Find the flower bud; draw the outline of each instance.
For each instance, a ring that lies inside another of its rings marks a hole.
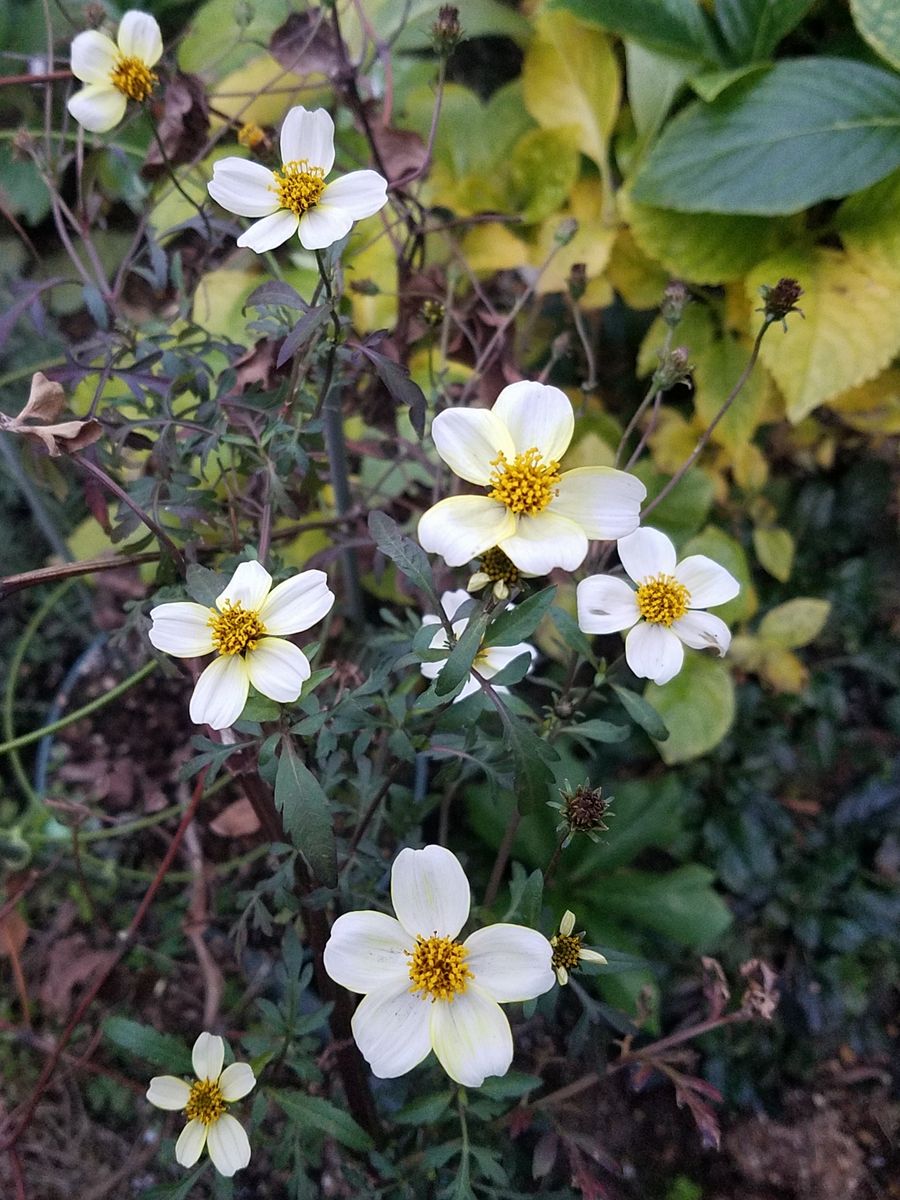
[[[660,311],[661,315],[666,323],[671,327],[675,326],[681,321],[685,307],[690,303],[690,295],[687,288],[681,281],[673,280],[667,286],[664,291]]]
[[[654,375],[654,384],[658,390],[666,390],[681,382],[691,386],[690,379],[691,367],[688,348],[681,346],[659,355],[660,362]]]
[[[549,806],[558,810],[562,817],[556,832],[564,834],[563,849],[567,846],[576,833],[584,833],[595,842],[600,841],[600,834],[608,830],[604,818],[610,814],[610,804],[613,797],[604,797],[602,787],[591,788],[589,781],[572,789],[566,780],[565,788],[560,790],[560,802],[549,802]]]
[[[586,290],[587,282],[586,265],[582,262],[577,262],[572,265],[567,282],[568,293],[572,300],[576,302],[582,298]]]
[[[780,320],[785,330],[787,329],[786,318],[789,313],[797,312],[804,318],[803,311],[796,306],[796,302],[804,294],[804,290],[796,279],[788,277],[782,277],[774,286],[762,285],[759,290],[764,302],[764,307],[756,310],[764,313],[767,324]]]
[[[452,5],[443,5],[440,9],[431,31],[435,53],[442,57],[447,57],[455,48],[462,37],[462,28],[460,24],[458,9]]]

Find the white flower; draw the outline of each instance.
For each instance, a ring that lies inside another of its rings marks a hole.
[[[192,602],[165,603],[152,609],[149,639],[155,648],[179,658],[191,658],[215,652],[219,656],[204,670],[196,684],[190,704],[190,719],[219,730],[235,723],[246,704],[250,684],[270,699],[283,703],[295,701],[312,670],[304,653],[284,637],[310,628],[331,609],[335,597],[328,587],[324,571],[308,570],[272,588],[272,578],[258,561],[240,563],[226,589],[216,598],[214,609]]]
[[[496,675],[521,654],[529,653],[533,664],[537,656],[536,648],[526,643],[521,643],[511,646],[491,646],[480,649],[472,665],[484,678],[489,679]],[[441,600],[441,606],[447,618],[451,622],[454,635],[458,641],[468,624],[468,619],[454,620],[455,616],[464,603],[473,600],[467,591],[460,589],[443,593]],[[426,613],[422,621],[423,625],[435,624],[437,628],[429,648],[435,650],[448,650],[449,644],[446,631],[438,616]],[[446,664],[446,659],[421,663],[421,672],[427,679],[435,679],[441,672]],[[480,683],[471,673],[462,688],[454,698],[454,704],[480,690]],[[508,693],[508,688],[499,684],[495,690],[500,693]]]
[[[364,996],[351,1021],[354,1038],[377,1078],[392,1078],[409,1072],[433,1050],[447,1074],[462,1086],[479,1087],[487,1076],[506,1074],[512,1061],[513,1047],[510,1024],[498,1004],[537,997],[554,986],[550,942],[538,931],[502,922],[473,932],[463,944],[457,937],[470,912],[470,888],[460,863],[451,852],[434,844],[421,850],[403,849],[394,862],[391,875],[391,896],[396,919],[376,911],[359,911],[338,916],[323,954],[326,971],[337,983]]]
[[[257,1081],[249,1064],[236,1062],[223,1069],[224,1043],[221,1037],[203,1031],[198,1037],[191,1052],[196,1081],[190,1085],[179,1077],[168,1075],[152,1077],[146,1097],[157,1108],[173,1111],[183,1110],[188,1120],[176,1142],[175,1153],[177,1162],[188,1169],[195,1164],[206,1145],[215,1168],[223,1175],[230,1177],[250,1163],[251,1151],[247,1135],[240,1123],[226,1111],[226,1105],[247,1096]]]
[[[231,156],[215,163],[212,178],[207,191],[224,209],[243,217],[260,218],[238,238],[237,245],[262,253],[281,245],[297,232],[302,245],[309,250],[326,248],[346,235],[354,222],[377,213],[387,202],[385,178],[371,170],[355,171],[326,185],[325,180],[334,163],[334,124],[327,110],[308,111],[299,105],[289,111],[282,126],[280,138],[282,165],[277,172],[253,161]]]
[[[638,526],[640,504],[647,494],[644,485],[632,475],[607,467],[583,467],[560,473],[560,463],[574,432],[574,415],[570,401],[560,389],[535,382],[523,381],[504,387],[491,410],[459,408],[444,410],[432,423],[432,435],[439,455],[461,479],[488,489],[487,495],[454,496],[444,499],[421,515],[417,533],[424,550],[439,553],[450,566],[460,566],[496,546],[525,574],[542,575],[557,567],[573,571],[585,560],[589,539],[614,539],[632,532]]]
[[[636,591],[620,578],[604,575],[591,576],[579,583],[576,591],[579,627],[586,633],[603,634],[630,629],[625,642],[626,661],[634,674],[663,685],[680,672],[684,658],[683,644],[696,649],[716,648],[721,658],[727,650],[732,636],[721,618],[700,610],[725,603],[737,595],[741,587],[731,573],[705,555],[692,555],[676,563],[675,547],[666,535],[652,528],[644,528],[618,541],[618,553],[624,569],[637,586]]]
[[[571,910],[566,910],[560,922],[558,933],[549,940],[552,950],[552,965],[559,983],[562,987],[568,983],[569,971],[578,968],[581,962],[589,962],[599,964],[606,964],[607,960],[603,955],[582,945],[583,933],[574,934],[575,917]]]
[[[87,85],[69,99],[67,107],[72,116],[88,131],[101,133],[110,130],[122,120],[129,98],[141,103],[150,96],[159,79],[152,68],[162,56],[163,46],[159,25],[149,13],[133,10],[125,13],[119,25],[116,42],[101,32],[93,30],[82,32],[72,40],[70,60],[73,75]]]

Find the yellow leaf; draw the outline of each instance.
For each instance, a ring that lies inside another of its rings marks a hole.
[[[731,448],[728,452],[729,465],[736,484],[746,492],[759,492],[767,484],[769,473],[768,462],[765,456],[753,442],[748,442],[743,445]]]
[[[570,242],[557,251],[537,283],[537,294],[542,295],[565,290],[570,272],[574,263],[584,263],[588,280],[594,280],[603,272],[608,262],[617,231],[607,224],[604,217],[604,194],[600,181],[586,179],[574,184],[566,211],[545,220],[539,228],[536,243],[532,249],[530,259],[531,265],[539,267],[545,263],[553,250],[561,221],[567,216],[575,217],[579,227]]]
[[[588,431],[568,451],[565,458],[565,471],[583,467],[613,466],[615,459],[614,450],[596,432]]]
[[[782,582],[786,582],[790,577],[792,571],[795,551],[794,539],[786,529],[774,527],[770,528],[761,527],[754,529],[753,536],[754,549],[759,562],[770,575]]]
[[[899,169],[877,184],[845,200],[835,215],[835,226],[841,237],[848,254],[859,259],[871,271],[900,275],[900,171]]]
[[[618,114],[620,99],[620,74],[618,64],[607,37],[594,27],[586,25],[564,10],[556,9],[541,14],[537,20],[537,34],[527,50],[523,67],[524,105],[543,128],[555,128],[576,125],[579,131],[578,144],[580,150],[593,160],[603,174],[608,172],[608,142]]]
[[[472,269],[479,272],[491,272],[503,270],[514,270],[520,268],[528,261],[531,251],[524,241],[517,237],[506,224],[499,222],[491,222],[474,226],[464,239],[464,249],[467,262]]]
[[[710,338],[704,343],[690,346],[695,386],[694,405],[698,417],[704,426],[708,426],[716,416],[746,366],[752,347],[748,339],[736,339],[728,335],[716,336],[710,326]],[[765,371],[758,364],[712,433],[712,439],[730,451],[738,450],[749,442],[758,426],[765,407],[769,381]]]
[[[262,54],[224,77],[209,94],[210,105],[218,112],[213,117],[213,126],[222,124],[224,118],[238,118],[242,123],[253,122],[261,126],[279,124],[292,105],[301,104],[313,109],[329,95],[327,91],[311,94],[307,82],[287,71],[269,54]]]
[[[192,319],[212,335],[228,336],[237,341],[244,334],[247,318],[243,315],[242,308],[248,296],[262,282],[262,276],[258,270],[249,268],[235,269],[224,267],[205,274],[198,283],[194,295]]]
[[[352,307],[354,327],[361,332],[383,329],[394,329],[397,317],[397,259],[390,241],[387,237],[377,235],[379,227],[376,220],[370,219],[356,225],[344,255],[344,269]],[[361,294],[348,285],[368,280],[378,285],[379,291],[374,295]]]
[[[888,369],[876,378],[831,400],[828,407],[836,410],[844,423],[861,432],[889,436],[900,434],[900,369]]]
[[[798,657],[789,650],[778,647],[765,647],[759,674],[777,693],[801,694],[808,682],[808,670]]]
[[[610,282],[629,307],[639,309],[653,309],[660,304],[664,290],[669,280],[669,273],[647,256],[637,244],[630,230],[624,228],[619,230],[613,246],[607,271]]]
[[[762,345],[761,360],[774,376],[786,399],[788,419],[798,423],[816,407],[877,376],[890,362],[900,347],[900,282],[896,274],[886,272],[878,261],[868,264],[863,257],[829,248],[799,246],[767,259],[751,272],[746,282],[748,297],[758,296],[759,287],[785,276],[796,278],[806,291],[800,302],[806,320],[796,315],[788,318],[789,329],[786,334],[777,326],[770,329]]]
[[[649,439],[654,463],[662,473],[673,476],[695,449],[698,433],[681,415],[672,409],[662,408],[656,427]]]
[[[758,635],[764,641],[785,649],[796,649],[809,644],[820,634],[828,618],[831,606],[828,601],[815,598],[799,597],[777,606],[766,614],[759,626]]]

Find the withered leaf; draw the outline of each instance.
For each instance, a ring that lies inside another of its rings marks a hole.
[[[169,162],[174,165],[191,162],[205,145],[209,127],[209,111],[205,88],[201,80],[196,75],[177,73],[168,81],[163,98],[163,113],[158,122],[159,136]],[[165,163],[158,143],[154,140],[151,144],[141,172],[146,178],[155,178],[165,171]]]
[[[11,418],[0,413],[0,430],[21,435],[43,444],[51,456],[56,457],[63,453],[72,453],[97,441],[103,434],[102,426],[95,420],[74,420],[58,423],[33,424],[29,421],[55,422],[65,404],[65,395],[62,386],[50,380],[40,372],[33,375],[29,400],[19,414]]]
[[[282,67],[304,78],[313,75],[323,75],[331,80],[337,78],[343,70],[344,62],[333,28],[325,18],[324,9],[313,9],[302,13],[292,13],[272,35],[269,47],[271,54]]]

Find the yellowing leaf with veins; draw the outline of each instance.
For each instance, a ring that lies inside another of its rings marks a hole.
[[[604,215],[604,195],[602,185],[595,179],[582,179],[572,189],[567,210],[545,220],[540,227],[530,257],[531,266],[542,267],[556,246],[556,238],[562,221],[567,217],[573,217],[578,223],[578,228],[573,238],[565,245],[558,249],[538,281],[537,293],[541,295],[565,290],[572,267],[575,263],[584,263],[589,281],[596,279],[606,268],[616,235],[616,229],[607,224]]]
[[[530,249],[523,240],[516,236],[505,223],[498,222],[475,225],[466,236],[464,240],[464,249],[467,262],[472,269],[479,272],[489,272],[518,269],[529,260]]]
[[[891,368],[872,380],[835,398],[829,403],[829,407],[837,412],[843,422],[858,431],[877,435],[892,436],[900,433],[900,369]]]
[[[775,378],[786,399],[788,417],[793,423],[801,420],[820,405],[878,375],[900,349],[900,277],[859,256],[824,247],[796,247],[760,263],[747,277],[747,296],[757,296],[761,284],[773,284],[783,276],[796,278],[806,291],[800,302],[806,320],[795,314],[789,317],[787,334],[776,324],[768,331],[762,345],[761,360]]]
[[[618,116],[621,87],[619,67],[607,37],[596,28],[582,23],[565,10],[556,9],[540,15],[537,20],[537,33],[527,50],[523,67],[523,91],[525,104],[529,112],[542,127],[551,129],[573,125],[579,127],[578,146],[605,174],[607,170],[608,141]]]

